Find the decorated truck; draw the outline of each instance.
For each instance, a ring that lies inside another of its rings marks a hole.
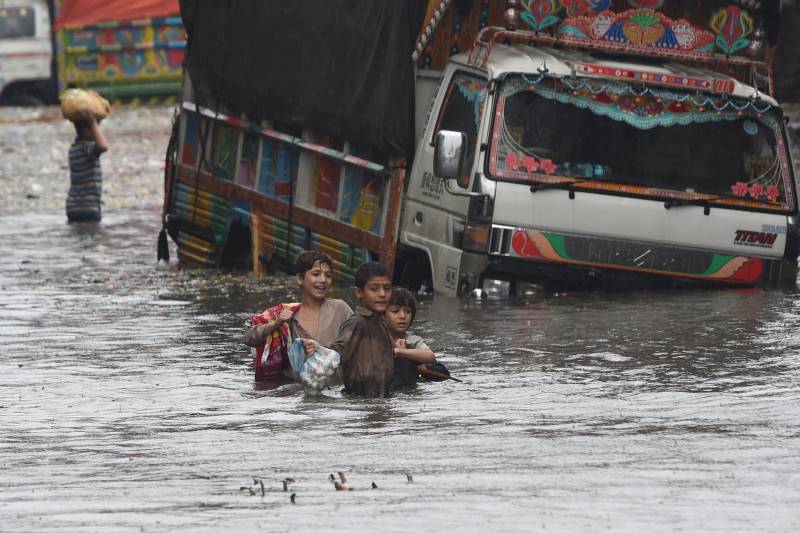
[[[15,105],[33,105],[55,102],[56,95],[69,87],[91,88],[113,100],[175,100],[180,93],[185,41],[177,0],[111,0],[104,2],[93,0],[0,0],[0,102]]]
[[[304,2],[286,6],[181,3],[188,39],[187,75],[166,167],[164,230],[176,241],[180,263],[224,267],[241,266],[263,272],[285,268],[297,251],[314,247],[330,254],[345,281],[368,258],[390,265],[398,283],[452,295],[482,290],[510,292],[533,283],[550,287],[753,286],[796,283],[798,249],[797,188],[782,112],[774,97],[770,63],[776,32],[778,2],[740,1],[581,0],[364,2]],[[169,251],[162,234],[160,256]]]

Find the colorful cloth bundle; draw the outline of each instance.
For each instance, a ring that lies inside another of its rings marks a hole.
[[[280,326],[267,335],[264,345],[254,348],[255,381],[264,381],[269,378],[283,375],[283,371],[289,367],[289,361],[287,347],[289,343],[290,334],[288,324],[284,321]],[[264,324],[273,324],[279,320],[279,316],[284,309],[291,310],[294,314],[300,307],[299,303],[280,304],[268,309],[261,314],[252,317],[248,320],[252,326]],[[267,356],[263,357],[266,351]]]

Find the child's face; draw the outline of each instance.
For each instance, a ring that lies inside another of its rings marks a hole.
[[[392,333],[399,334],[404,334],[410,327],[412,319],[412,312],[409,307],[397,305],[389,305],[384,314],[387,326]]]
[[[298,282],[304,295],[314,299],[321,299],[325,298],[331,286],[332,276],[332,272],[330,268],[327,264],[316,262],[303,276],[297,275]]]
[[[366,308],[376,313],[382,314],[386,311],[391,294],[392,286],[391,280],[385,276],[377,276],[368,279],[363,289],[355,288],[355,294],[363,303]]]

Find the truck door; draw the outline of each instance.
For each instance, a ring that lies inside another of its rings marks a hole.
[[[451,65],[443,78],[443,84],[435,101],[427,126],[418,146],[407,192],[407,201],[402,224],[401,243],[423,251],[430,258],[434,291],[455,295],[462,253],[461,246],[469,199],[448,193],[443,179],[433,175],[434,137],[441,129],[464,132],[467,136],[468,148],[464,171],[459,181],[468,187],[476,171],[479,127],[482,118],[487,89],[487,76]]]

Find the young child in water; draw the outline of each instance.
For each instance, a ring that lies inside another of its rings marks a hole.
[[[416,311],[416,303],[412,294],[404,288],[394,287],[392,291],[388,307],[385,313],[385,321],[394,345],[395,360],[392,387],[394,388],[415,386],[419,375],[418,365],[430,363],[435,361],[434,353],[419,336],[409,333],[408,331],[415,317]]]

